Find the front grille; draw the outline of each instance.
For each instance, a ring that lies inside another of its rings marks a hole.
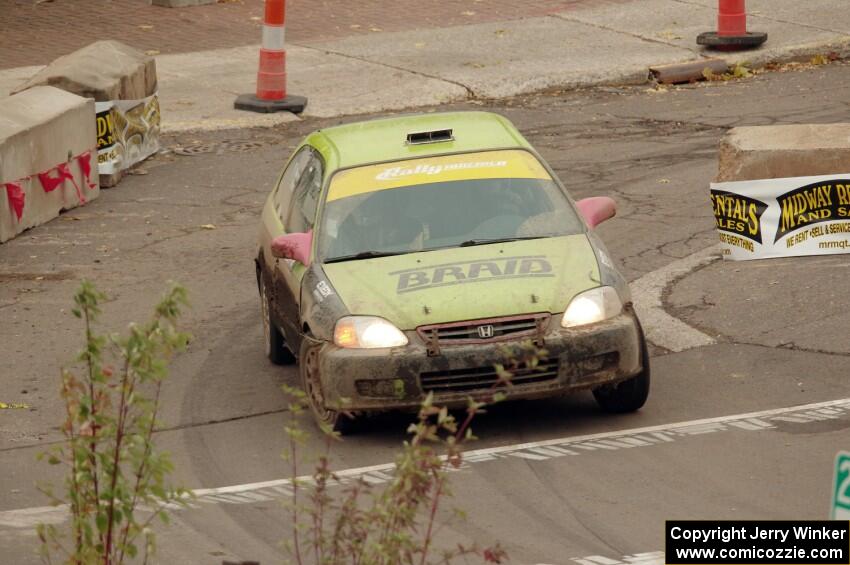
[[[424,341],[431,342],[436,338],[438,344],[445,345],[451,344],[478,343],[518,338],[544,333],[549,321],[549,314],[534,314],[499,318],[475,320],[425,326],[416,329]]]
[[[458,392],[490,389],[498,382],[498,374],[493,366],[455,369],[422,373],[420,379],[422,387],[425,392]],[[509,371],[513,376],[510,381],[513,386],[544,382],[556,379],[558,375],[559,363],[558,359],[540,359],[534,368],[525,367],[513,369]]]

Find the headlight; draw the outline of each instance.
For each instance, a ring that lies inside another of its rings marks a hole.
[[[366,349],[394,347],[408,345],[408,339],[399,329],[389,322],[379,317],[367,316],[348,316],[340,319],[336,324],[334,334],[334,341],[336,345],[345,348],[361,348]]]
[[[603,286],[586,291],[574,297],[562,318],[561,325],[566,328],[581,326],[598,322],[618,315],[622,310],[622,303],[615,289],[608,286]]]

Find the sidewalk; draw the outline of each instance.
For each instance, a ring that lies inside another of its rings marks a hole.
[[[287,28],[289,92],[310,98],[305,116],[327,117],[439,104],[469,97],[504,97],[555,87],[566,88],[646,82],[649,66],[695,60],[716,55],[698,48],[694,39],[700,32],[716,29],[716,0],[584,0],[580,2],[530,1],[524,12],[540,10],[548,15],[501,21],[509,13],[509,0],[439,0],[432,3],[444,11],[448,25],[459,20],[448,16],[468,4],[485,23],[428,27],[441,23],[434,18],[419,20],[414,6],[433,6],[431,2],[395,2],[410,8],[403,19],[384,18],[380,32],[350,34],[339,24],[327,28],[350,36],[323,40],[317,27],[311,39],[306,25],[303,40],[289,30],[298,26],[297,6],[310,5],[334,13],[341,22],[379,18],[379,6],[387,1],[353,0],[342,13],[335,2],[292,1]],[[299,119],[289,114],[256,115],[231,109],[235,96],[255,89],[258,45],[157,56],[164,131],[264,126]],[[760,50],[724,55],[730,62],[743,61],[756,65],[835,52],[842,56],[850,56],[850,16],[845,0],[749,0],[749,29],[768,32],[769,40]],[[0,71],[0,96],[38,70],[38,66]]]
[[[179,9],[151,6],[148,0],[0,0],[0,69],[46,64],[57,57],[85,46],[98,39],[114,39],[126,42],[144,51],[158,51],[161,55],[259,44],[264,6],[263,0],[220,0],[215,4]],[[287,39],[294,42],[324,41],[351,36],[368,36],[386,32],[445,27],[542,16],[589,6],[629,2],[635,0],[287,0]]]

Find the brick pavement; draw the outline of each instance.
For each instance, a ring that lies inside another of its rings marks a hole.
[[[84,46],[98,39],[117,39],[153,54],[165,54],[258,44],[264,6],[262,0],[221,0],[216,4],[178,9],[150,6],[148,0],[0,0],[0,69],[48,63],[55,58]],[[632,0],[287,0],[287,40],[295,42],[319,41],[357,35],[519,19],[584,8],[595,5],[627,2]]]

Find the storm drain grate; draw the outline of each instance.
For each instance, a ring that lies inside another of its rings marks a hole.
[[[225,141],[213,143],[197,143],[173,147],[172,152],[178,155],[185,156],[193,156],[212,153],[219,154],[226,152],[246,152],[258,149],[266,145],[266,142],[253,140],[225,140]]]

